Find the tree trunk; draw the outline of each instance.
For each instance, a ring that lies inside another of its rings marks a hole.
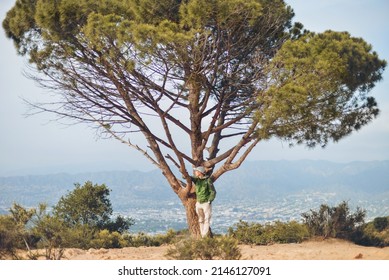
[[[193,197],[188,197],[186,200],[182,201],[185,208],[186,214],[189,233],[190,233],[192,237],[196,238],[200,238],[201,237],[200,228],[198,220],[198,216],[196,212],[196,198],[195,196]],[[210,226],[209,231],[209,232],[207,236],[213,238],[213,234]]]
[[[200,229],[199,225],[198,218],[195,207],[196,203],[196,197],[191,195],[183,199],[181,199],[183,204],[185,208],[187,221],[189,233],[190,233],[192,237],[200,237]]]

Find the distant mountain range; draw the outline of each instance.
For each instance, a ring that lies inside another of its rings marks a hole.
[[[325,161],[312,161],[303,160],[299,161],[265,161],[247,162],[245,166],[233,173],[228,174],[220,180],[220,185],[237,186],[237,190],[242,189],[242,194],[246,195],[265,194],[273,194],[277,195],[297,193],[305,190],[316,191],[323,191],[341,193],[348,192],[353,193],[375,195],[385,193],[389,193],[389,161],[354,162],[346,163],[337,163]]]
[[[219,199],[229,200],[240,199],[255,199],[268,198],[274,196],[280,197],[305,192],[330,192],[345,198],[351,198],[356,196],[369,198],[389,196],[389,161],[354,162],[346,163],[337,163],[325,161],[262,161],[246,162],[242,167],[223,176],[215,183]],[[177,198],[158,169],[150,172],[130,171],[115,171],[90,173],[68,174],[64,173],[43,175],[25,176],[0,177],[0,208],[3,212],[16,202],[25,206],[37,206],[41,201],[51,205],[55,205],[59,198],[74,188],[74,183],[82,184],[87,181],[100,184],[104,183],[112,190],[110,198],[115,209],[125,209],[130,204],[135,204],[140,201],[167,200],[177,201]]]

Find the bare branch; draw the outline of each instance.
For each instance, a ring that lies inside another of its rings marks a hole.
[[[232,163],[224,163],[217,171],[212,174],[212,178],[215,182],[221,176],[225,173],[232,170],[239,168],[244,161],[257,144],[261,141],[259,140],[261,139],[257,138],[256,139],[255,138],[249,147],[248,147],[242,155],[236,162]]]

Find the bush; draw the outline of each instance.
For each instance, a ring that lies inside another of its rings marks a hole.
[[[307,227],[295,221],[288,222],[286,223],[278,221],[262,225],[258,223],[249,223],[241,221],[234,226],[237,228],[229,228],[229,235],[237,240],[241,243],[246,244],[260,245],[264,245],[276,243],[297,243],[301,242],[309,237],[309,233]]]
[[[379,217],[361,227],[359,231],[353,236],[353,241],[357,244],[365,246],[371,246],[382,247],[389,246],[389,228],[387,225],[384,227],[386,223],[385,220],[388,221],[389,217]]]
[[[160,246],[164,244],[171,244],[176,241],[179,237],[178,238],[178,233],[171,229],[170,229],[164,234],[150,235],[143,233],[125,235],[124,237],[126,246],[131,247],[149,246],[147,247],[155,246]]]
[[[105,249],[112,248],[121,248],[126,246],[126,242],[122,235],[118,232],[110,232],[109,230],[105,229],[96,234],[95,238],[91,241],[90,245],[94,248],[107,248]]]
[[[107,229],[110,232],[118,232],[121,234],[125,233],[130,227],[130,226],[134,224],[134,220],[131,218],[125,218],[119,215],[120,216],[117,216],[115,220],[110,220],[105,223],[103,227],[103,229]]]
[[[241,253],[238,244],[237,240],[230,237],[220,236],[221,237],[211,238],[207,237],[207,238],[196,239],[190,238],[181,240],[175,244],[175,247],[168,250],[166,256],[171,259],[182,260],[213,260],[217,259],[222,260],[237,260],[241,258]]]
[[[0,255],[6,255],[10,256],[14,259],[21,259],[16,253],[17,249],[28,249],[27,257],[30,259],[37,259],[38,256],[31,251],[31,250],[36,244],[39,240],[39,237],[34,236],[29,227],[31,223],[33,218],[36,214],[36,209],[27,209],[15,203],[10,210],[11,215],[3,216],[1,217],[0,226],[0,230],[1,240],[0,251],[4,251]]]
[[[273,224],[271,224],[266,227],[266,233],[268,233],[269,238],[267,239],[272,240],[276,243],[299,243],[306,239],[310,236],[308,229],[305,225],[301,224],[296,221],[292,221],[287,223],[277,221]]]
[[[358,207],[355,213],[351,213],[347,202],[344,201],[334,208],[324,204],[321,205],[319,211],[310,210],[310,211],[302,214],[304,222],[313,236],[320,236],[326,238],[330,237],[346,239],[351,239],[363,224],[366,212]]]
[[[90,182],[86,182],[83,186],[76,184],[74,190],[61,198],[50,214],[46,211],[47,206],[41,203],[37,209],[27,209],[15,203],[10,210],[11,214],[7,216],[0,216],[0,258],[20,258],[16,253],[18,248],[28,249],[28,258],[35,259],[42,256],[33,253],[32,249],[37,248],[41,248],[45,250],[44,256],[48,259],[62,259],[64,252],[64,248],[69,247],[87,249],[92,247],[119,248],[126,245],[126,241],[122,236],[129,228],[134,223],[132,219],[117,216],[116,219],[111,219],[112,211],[111,203],[108,196],[110,191],[105,185],[94,185]]]
[[[264,227],[261,224],[257,223],[249,223],[241,220],[240,222],[235,225],[236,229],[230,227],[228,231],[228,235],[236,239],[240,242],[244,244],[261,244],[260,239],[264,231]]]
[[[93,184],[92,182],[88,181],[82,186],[79,184],[75,184],[75,188],[73,191],[62,197],[54,208],[54,215],[64,221],[65,224],[69,227],[86,226],[94,230],[101,230],[106,229],[112,232],[116,231],[122,233],[128,230],[133,223],[132,219],[125,218],[120,216],[116,217],[116,220],[112,220],[111,217],[113,211],[111,203],[109,199],[110,190],[104,185]]]
[[[62,258],[64,254],[64,247],[66,243],[65,234],[67,230],[63,222],[56,217],[53,217],[46,213],[46,205],[40,205],[39,209],[33,222],[34,226],[31,230],[34,235],[35,236],[39,237],[37,244],[38,248],[45,248],[45,255],[46,259],[51,260],[58,260]]]
[[[373,222],[374,228],[379,231],[382,231],[388,228],[389,221],[388,220],[389,218],[387,217],[378,217],[373,220]]]
[[[19,258],[17,254],[17,248],[20,248],[22,243],[22,239],[20,235],[20,229],[15,223],[11,216],[7,215],[8,216],[2,215],[4,216],[0,216],[0,260],[10,258],[15,259]]]
[[[79,184],[75,184],[75,189],[62,197],[54,208],[53,216],[48,216],[44,219],[41,219],[41,223],[44,222],[49,228],[53,226],[57,227],[55,231],[57,236],[51,235],[51,239],[55,238],[53,246],[61,247],[66,246],[76,248],[86,249],[100,246],[106,248],[119,248],[124,246],[125,240],[120,235],[126,232],[133,223],[132,219],[119,216],[114,219],[110,219],[113,211],[109,196],[110,191],[104,184],[98,185],[88,181],[82,186]],[[44,231],[38,231],[43,240],[47,239]],[[52,243],[44,242],[40,242],[45,244],[45,248],[50,247]]]

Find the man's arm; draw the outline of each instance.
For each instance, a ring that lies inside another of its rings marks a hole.
[[[210,192],[209,199],[208,199],[210,203],[215,199],[216,195],[216,191],[214,186],[212,182],[212,180],[208,180],[210,181],[208,183]]]

